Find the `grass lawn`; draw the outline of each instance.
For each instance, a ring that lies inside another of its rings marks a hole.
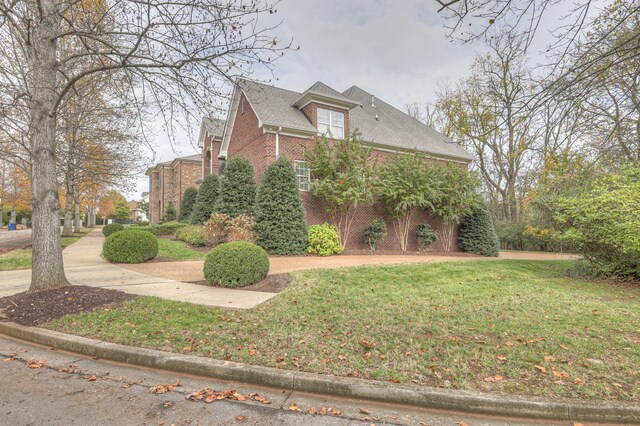
[[[127,344],[281,368],[388,381],[411,382],[424,385],[532,395],[631,400],[640,399],[640,289],[567,277],[570,262],[504,260],[491,262],[476,261],[304,271],[296,273],[290,287],[272,300],[250,311],[233,311],[145,297],[129,302],[119,308],[103,309],[49,323],[46,328]]]
[[[205,258],[206,254],[188,248],[187,244],[178,240],[172,240],[165,238],[158,238],[159,248],[158,256],[179,260],[202,260]]]
[[[10,252],[0,255],[0,271],[24,269],[30,269],[32,266],[32,249],[26,249],[14,250]],[[82,237],[88,234],[92,229],[85,228],[78,233],[74,233],[73,236],[65,237],[61,237],[61,246],[64,248],[72,244]]]

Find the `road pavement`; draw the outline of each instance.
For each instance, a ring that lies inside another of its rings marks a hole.
[[[485,426],[570,424],[571,423],[529,422],[423,410],[412,407],[375,403],[259,387],[245,384],[212,380],[167,372],[121,365],[28,344],[0,336],[0,376],[3,382],[0,391],[0,423],[9,425],[105,425],[185,425],[189,424],[222,425],[242,424],[255,425],[358,425],[381,424],[410,425],[454,425]],[[272,402],[267,405],[248,399],[244,401],[221,400],[209,404],[186,399],[187,395],[204,387],[219,391],[233,389],[242,394],[259,394]],[[181,384],[166,393],[159,394],[151,392],[150,388],[159,385],[177,383]],[[339,415],[308,414],[312,407],[319,412],[323,407],[330,408]],[[29,368],[30,359],[35,367],[42,359],[43,365],[37,368]],[[302,411],[291,411],[293,405]]]

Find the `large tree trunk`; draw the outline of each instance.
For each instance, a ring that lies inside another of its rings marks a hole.
[[[82,223],[80,211],[80,198],[78,194],[76,192],[75,197],[75,223],[74,232],[80,232],[82,227]]]
[[[56,168],[56,118],[55,114],[56,92],[56,38],[58,30],[59,20],[54,0],[40,0],[37,4],[32,2],[33,16],[38,17],[33,20],[32,43],[29,50],[28,60],[31,74],[30,85],[30,144],[32,155],[31,161],[32,195],[32,217],[33,223],[32,244],[33,254],[32,279],[29,291],[39,291],[57,288],[69,285],[64,272],[60,233],[60,212]]]

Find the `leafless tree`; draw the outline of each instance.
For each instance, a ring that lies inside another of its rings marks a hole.
[[[61,107],[82,81],[102,73],[118,81],[117,87],[130,103],[141,106],[151,104],[160,111],[169,123],[180,110],[187,115],[210,112],[221,104],[220,96],[229,80],[238,75],[248,73],[255,64],[269,66],[273,60],[290,47],[273,38],[269,27],[261,24],[261,16],[275,12],[274,5],[257,0],[120,0],[105,2],[81,2],[73,0],[0,0],[0,126],[10,128],[12,138],[21,139],[31,165],[33,224],[33,261],[31,291],[55,288],[67,285],[59,239],[59,210],[57,171],[57,116]],[[60,48],[72,45],[73,49]]]

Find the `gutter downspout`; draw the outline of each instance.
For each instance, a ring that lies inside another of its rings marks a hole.
[[[276,161],[279,157],[279,133],[280,133],[282,129],[281,125],[275,133],[275,155]]]

